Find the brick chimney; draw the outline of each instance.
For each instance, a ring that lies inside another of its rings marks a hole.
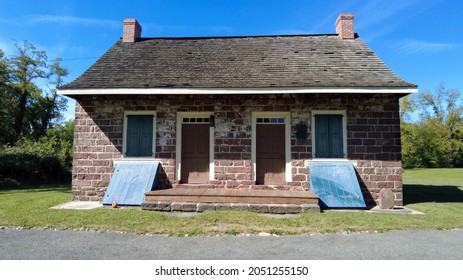
[[[123,26],[123,33],[122,42],[127,43],[134,43],[137,39],[141,37],[142,28],[136,19],[124,19]]]
[[[335,25],[336,29],[336,33],[340,36],[341,39],[353,39],[355,38],[354,27],[354,14],[352,13],[341,13],[336,21]]]

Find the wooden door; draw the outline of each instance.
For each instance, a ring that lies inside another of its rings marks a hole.
[[[285,124],[256,124],[256,184],[273,185],[280,185],[285,183]]]
[[[210,154],[209,149],[210,145],[209,140],[209,124],[182,124],[182,148],[181,171],[181,182],[184,183],[194,184],[207,183],[209,182],[209,166]]]

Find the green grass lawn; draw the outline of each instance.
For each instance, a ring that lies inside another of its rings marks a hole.
[[[278,234],[287,234],[322,233],[348,231],[383,231],[406,229],[444,229],[463,228],[463,169],[414,169],[404,171],[404,201],[407,207],[424,212],[426,215],[380,214],[376,213],[327,211],[323,213],[302,214],[295,217],[276,219],[249,212],[216,211],[188,217],[176,217],[157,212],[143,211],[137,208],[115,209],[108,208],[82,211],[50,209],[51,207],[71,200],[70,186],[65,185],[21,186],[0,186],[0,226],[39,227],[46,227],[62,229],[77,228],[87,229],[175,235],[226,234],[256,233],[263,232]]]

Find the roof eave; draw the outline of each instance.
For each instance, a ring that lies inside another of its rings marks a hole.
[[[134,94],[143,95],[152,95],[185,94],[190,95],[215,94],[219,95],[224,94],[313,94],[328,93],[351,94],[393,94],[406,95],[418,92],[418,88],[415,86],[408,87],[296,87],[252,88],[105,88],[71,89],[58,89],[58,94],[66,96],[89,95],[130,95]]]

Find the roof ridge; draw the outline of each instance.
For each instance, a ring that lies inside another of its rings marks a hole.
[[[200,39],[223,39],[246,38],[267,38],[290,37],[330,37],[339,36],[336,34],[332,33],[329,33],[325,34],[285,34],[277,35],[279,34],[271,35],[235,35],[225,36],[227,35],[221,36],[191,36],[169,37],[142,37],[136,40],[139,41],[158,39],[166,39],[177,40]]]

